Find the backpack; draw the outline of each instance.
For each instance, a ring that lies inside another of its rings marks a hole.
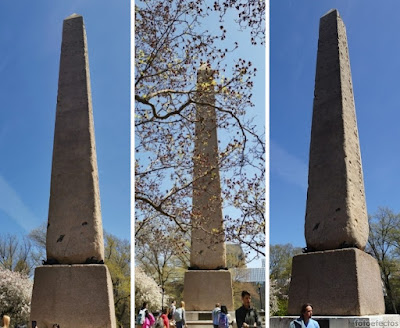
[[[229,324],[227,324],[227,315],[225,313],[221,312],[219,314],[218,327],[221,328],[227,328]]]
[[[183,317],[183,313],[182,315],[183,310],[182,308],[178,308],[174,313],[174,319],[177,323],[178,322],[182,321]]]
[[[258,315],[256,311],[252,308],[248,311],[247,312],[245,318],[245,322],[249,324],[255,323],[258,324]]]
[[[136,322],[137,325],[143,325],[145,318],[145,313],[146,309],[143,309],[139,311]]]

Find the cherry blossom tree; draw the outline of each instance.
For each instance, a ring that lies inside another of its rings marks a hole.
[[[270,280],[269,285],[269,315],[272,316],[279,310],[279,305],[278,300],[279,290],[276,285],[276,281],[272,280]]]
[[[29,320],[31,297],[33,284],[27,275],[6,269],[0,268],[0,308],[1,316],[5,314],[11,317],[12,324],[27,324]]]
[[[135,265],[135,305],[138,309],[144,302],[148,302],[148,309],[152,311],[156,310],[161,308],[162,297],[162,293],[161,289],[158,285],[154,279],[149,276],[139,267]]]

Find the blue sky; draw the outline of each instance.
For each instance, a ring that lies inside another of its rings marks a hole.
[[[25,2],[0,1],[0,97],[1,101],[0,120],[0,220],[1,234],[15,234],[21,236],[47,221],[49,201],[51,165],[62,27],[63,19],[74,13],[81,14],[84,18],[87,33],[98,163],[103,226],[106,231],[124,239],[130,239],[130,53],[130,5],[128,0],[111,2],[102,0],[68,1],[48,1],[41,0]]]
[[[270,13],[270,244],[291,243],[296,246],[305,247],[304,226],[307,186],[309,148],[319,23],[319,18],[333,8],[337,9],[346,25],[358,125],[368,214],[375,213],[379,206],[387,206],[396,212],[400,212],[399,196],[400,192],[400,154],[399,150],[400,130],[398,126],[400,111],[400,39],[399,35],[400,23],[398,16],[400,5],[398,1],[390,0],[382,2],[366,0],[307,1],[303,0],[271,0]]]

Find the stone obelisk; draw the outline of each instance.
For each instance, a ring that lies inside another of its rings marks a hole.
[[[320,19],[311,138],[310,149],[308,189],[305,224],[305,234],[307,245],[307,253],[293,257],[292,278],[289,294],[289,314],[298,314],[302,304],[310,302],[314,304],[314,315],[364,315],[383,314],[385,310],[380,272],[377,261],[364,251],[369,233],[360,150],[346,32],[344,24],[337,10],[331,10]]]
[[[31,311],[31,320],[37,322],[38,327],[51,327],[56,323],[63,327],[116,327],[111,277],[107,268],[104,264],[104,246],[100,202],[93,116],[86,33],[82,16],[74,14],[64,20],[61,49],[56,116],[53,151],[50,198],[46,245],[47,260],[44,266],[38,267],[35,272]]]
[[[217,302],[226,305],[229,310],[233,310],[233,304],[231,274],[226,268],[226,255],[225,234],[223,221],[221,192],[218,160],[219,160],[215,103],[215,94],[213,82],[214,72],[206,63],[199,68],[197,75],[196,119],[195,130],[195,147],[193,159],[193,205],[192,216],[190,268],[185,274],[184,289],[184,297],[186,304],[186,309],[190,311],[205,311],[212,310]],[[215,297],[215,291],[218,287],[219,294]]]

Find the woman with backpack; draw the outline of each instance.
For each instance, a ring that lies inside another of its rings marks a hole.
[[[145,313],[145,317],[144,322],[142,326],[142,328],[148,328],[152,327],[155,322],[155,319],[153,315],[150,311],[146,310]]]
[[[176,324],[176,328],[180,328],[187,327],[186,325],[185,308],[185,302],[183,301],[181,301],[181,307],[177,309],[176,310],[174,314],[174,319]]]
[[[145,313],[147,310],[147,302],[143,302],[143,304],[138,313],[136,318],[136,322],[137,328],[141,328],[143,326],[145,318]]]
[[[229,316],[227,308],[224,304],[223,306],[222,304],[221,309],[219,316],[218,323],[218,328],[229,328]]]

